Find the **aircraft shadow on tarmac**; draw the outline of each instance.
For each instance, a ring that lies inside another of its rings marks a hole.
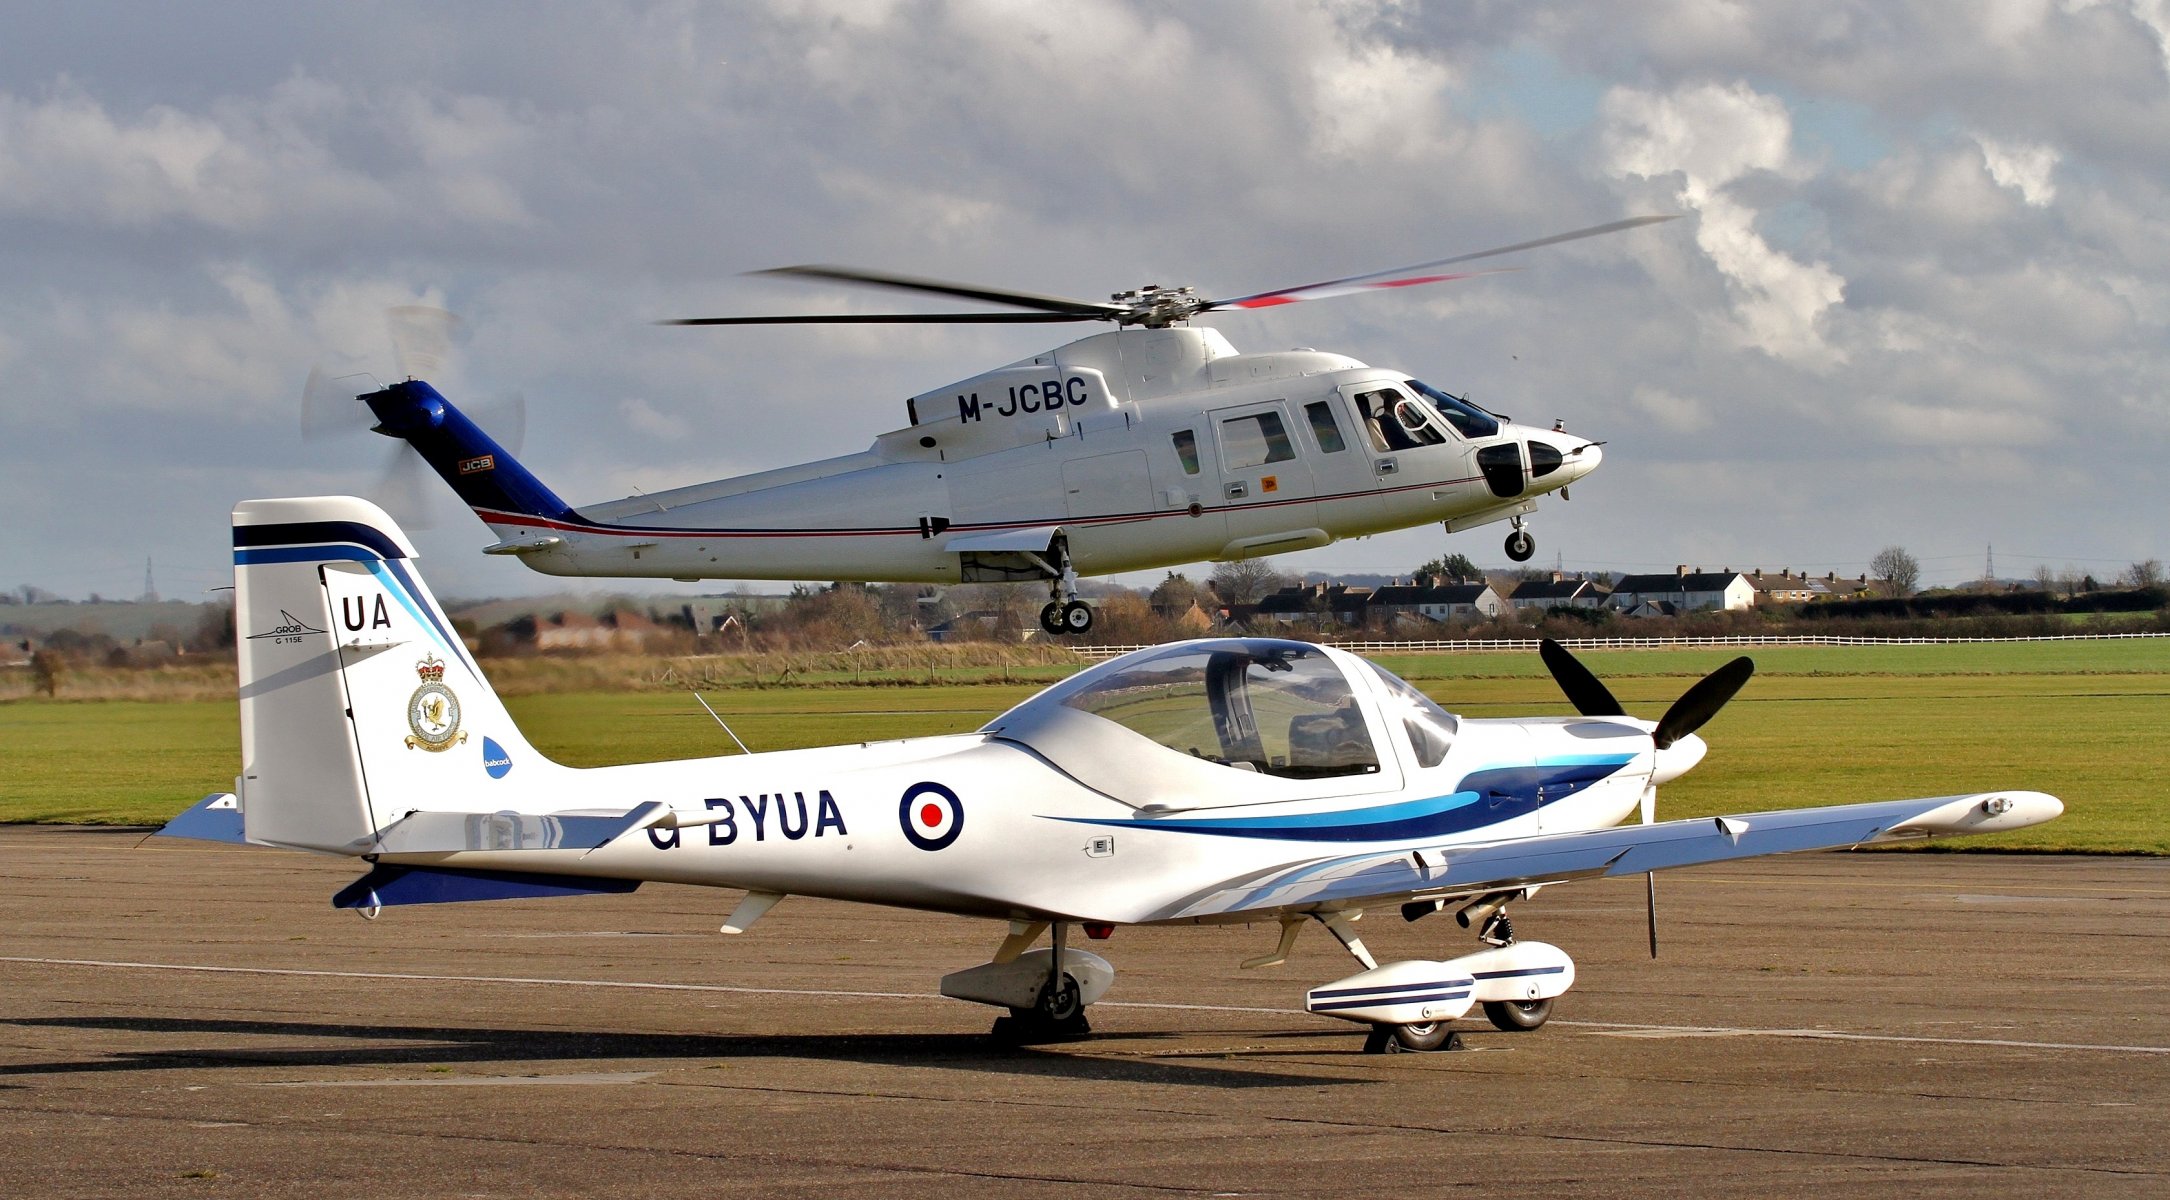
[[[929,1067],[1021,1076],[1085,1078],[1113,1082],[1236,1089],[1366,1083],[1372,1080],[1307,1073],[1301,1075],[1066,1053],[1033,1047],[1005,1047],[977,1034],[860,1034],[767,1036],[593,1032],[550,1029],[482,1029],[435,1026],[368,1025],[253,1019],[70,1016],[0,1018],[1,1025],[170,1035],[198,1042],[222,1036],[335,1039],[341,1044],[308,1046],[201,1045],[166,1049],[122,1049],[76,1061],[0,1065],[0,1078],[99,1072],[222,1068],[442,1067],[454,1064],[569,1063],[592,1069],[603,1063],[652,1060],[804,1059],[905,1067]]]

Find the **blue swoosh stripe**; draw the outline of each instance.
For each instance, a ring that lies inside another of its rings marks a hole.
[[[1268,817],[1176,818],[1054,818],[1070,823],[1231,837],[1324,842],[1384,841],[1426,838],[1473,831],[1498,822],[1502,816],[1491,806],[1478,804],[1479,792],[1465,789],[1443,796],[1366,808]],[[1573,756],[1526,767],[1493,768],[1465,776],[1464,784],[1492,785],[1509,797],[1534,803],[1537,787],[1576,787],[1605,778],[1632,760],[1634,755]]]

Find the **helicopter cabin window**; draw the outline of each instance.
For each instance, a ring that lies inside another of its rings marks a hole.
[[[1341,669],[1316,649],[1288,643],[1239,641],[1173,647],[1158,655],[1138,659],[1061,700],[1064,705],[1114,722],[1169,749],[1235,769],[1296,780],[1377,773],[1379,758],[1351,685]]]
[[[1437,419],[1423,403],[1390,387],[1358,395],[1357,401],[1368,436],[1378,452],[1402,451],[1424,446],[1443,444],[1446,440],[1435,424]]]
[[[1186,475],[1195,475],[1199,473],[1200,465],[1194,431],[1185,429],[1173,432],[1173,444],[1183,470]]]
[[[1465,437],[1474,439],[1496,435],[1500,429],[1500,421],[1492,414],[1463,399],[1449,395],[1417,380],[1406,380],[1408,386],[1425,397],[1437,413]]]
[[[1267,412],[1223,420],[1221,424],[1221,443],[1227,469],[1236,470],[1295,459],[1295,451],[1279,412]]]
[[[1327,401],[1315,401],[1307,404],[1305,410],[1314,437],[1322,453],[1337,453],[1345,449],[1345,443],[1332,408]]]

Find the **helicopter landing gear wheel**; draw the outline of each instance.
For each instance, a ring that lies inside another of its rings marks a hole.
[[[1044,631],[1052,635],[1060,635],[1066,632],[1064,624],[1064,605],[1059,601],[1052,600],[1040,609],[1039,620]]]
[[[1524,529],[1518,526],[1506,539],[1504,545],[1505,553],[1513,562],[1528,562],[1534,555],[1536,546],[1534,537]]]
[[[1061,632],[1083,634],[1091,629],[1093,622],[1093,612],[1090,606],[1081,600],[1072,600],[1061,606],[1060,618]]]
[[[1485,1001],[1482,1006],[1486,1018],[1496,1029],[1508,1032],[1522,1032],[1534,1030],[1542,1026],[1549,1018],[1552,1006],[1552,998],[1527,1001]]]

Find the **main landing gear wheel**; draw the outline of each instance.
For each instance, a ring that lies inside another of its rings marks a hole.
[[[1081,600],[1072,600],[1061,606],[1060,620],[1061,628],[1058,632],[1082,634],[1090,630],[1093,623],[1093,612],[1090,606]]]
[[[1528,1001],[1485,1001],[1482,1005],[1485,1016],[1496,1029],[1508,1032],[1521,1032],[1534,1030],[1544,1025],[1549,1018],[1553,1001],[1548,998]]]
[[[1086,1017],[1080,985],[1074,976],[1064,973],[1059,987],[1050,982],[1042,987],[1033,1008],[1010,1008],[1010,1015],[996,1019],[992,1032],[997,1039],[1012,1045],[1027,1045],[1079,1039],[1090,1035],[1091,1027]]]
[[[1461,1050],[1460,1036],[1445,1021],[1416,1024],[1374,1024],[1365,1044],[1365,1053],[1426,1052]]]
[[[1060,635],[1066,632],[1064,625],[1064,605],[1059,601],[1051,601],[1040,610],[1039,621],[1044,631],[1052,635]]]
[[[1505,553],[1513,562],[1526,562],[1534,556],[1536,546],[1534,537],[1525,530],[1517,528],[1506,538],[1504,545]]]

